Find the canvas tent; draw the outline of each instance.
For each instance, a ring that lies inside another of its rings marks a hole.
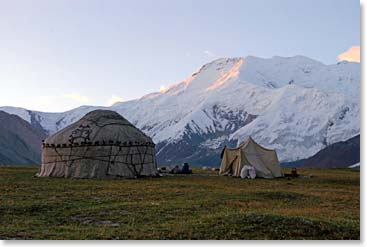
[[[231,175],[236,177],[240,177],[242,167],[246,165],[255,167],[257,177],[269,178],[282,177],[283,175],[278,159],[277,155],[275,150],[267,149],[263,147],[258,144],[250,137],[244,142],[236,148],[230,148],[226,147],[223,151],[223,155],[220,168],[219,175]]]
[[[124,177],[131,178],[143,176],[156,176],[155,145],[151,139],[116,112],[107,110],[96,110],[87,114],[81,119],[47,138],[42,145],[42,163],[37,175],[40,177],[57,177],[80,178],[109,178]]]

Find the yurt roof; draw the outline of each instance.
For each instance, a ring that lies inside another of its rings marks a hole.
[[[44,145],[64,145],[62,146],[87,144],[94,145],[114,144],[129,145],[154,145],[150,137],[146,135],[118,113],[108,110],[96,110],[91,112],[90,112],[78,121],[50,136],[44,141]]]

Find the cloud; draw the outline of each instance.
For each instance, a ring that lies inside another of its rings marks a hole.
[[[83,102],[84,103],[89,102],[89,98],[86,96],[82,95],[78,93],[71,93],[67,94],[64,94],[63,97],[69,99],[79,102]]]
[[[206,49],[203,53],[210,57],[214,57],[216,55],[211,51],[207,50]]]
[[[339,62],[340,61],[344,61],[342,60],[353,62],[360,62],[360,46],[352,46],[346,51],[338,55]]]
[[[78,106],[83,103],[87,103],[91,100],[86,96],[82,95],[78,93],[66,93],[68,94],[50,95],[42,95],[32,99],[28,101],[27,105],[31,108],[35,110],[50,111],[52,108],[52,111],[59,112],[69,110]]]
[[[160,91],[162,93],[166,92],[168,88],[166,86],[162,85],[161,84],[159,92]]]
[[[123,98],[120,97],[115,95],[112,95],[110,99],[108,100],[106,104],[107,106],[111,106],[115,104],[116,103],[123,101]]]
[[[37,98],[36,97],[33,101],[37,104],[42,105],[50,105],[54,103],[52,102],[56,102],[58,101],[60,97],[55,96],[51,95],[52,96],[41,96]]]

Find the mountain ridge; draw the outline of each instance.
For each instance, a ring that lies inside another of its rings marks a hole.
[[[166,163],[190,161],[194,164],[213,165],[219,162],[218,154],[225,143],[233,145],[251,135],[260,144],[277,150],[281,161],[291,161],[310,157],[323,148],[336,142],[347,140],[360,132],[359,119],[359,111],[360,69],[359,64],[346,62],[330,65],[326,65],[304,56],[263,58],[248,56],[244,58],[220,58],[204,65],[183,81],[175,83],[164,90],[146,95],[138,99],[115,104],[107,109],[116,110],[157,142],[157,156],[160,163]],[[6,111],[17,114],[32,123],[30,112],[34,114],[33,123],[41,125],[50,135],[69,124],[76,121],[88,112],[95,109],[106,109],[106,107],[84,106],[62,113],[46,113],[8,108],[0,108]]]

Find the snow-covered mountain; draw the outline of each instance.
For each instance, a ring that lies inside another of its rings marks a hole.
[[[328,145],[348,139],[360,133],[360,105],[359,101],[360,81],[360,64],[351,62],[343,62],[333,65],[327,65],[303,56],[287,57],[275,57],[267,59],[250,56],[243,58],[221,58],[205,65],[185,80],[172,85],[166,90],[149,94],[139,99],[116,104],[109,108],[118,112],[153,138],[157,146],[158,161],[162,164],[175,162],[190,161],[194,164],[218,165],[220,152],[224,145],[234,146],[249,136],[253,137],[257,142],[269,148],[275,148],[281,161],[292,161],[309,157]],[[1,110],[18,115],[33,125],[40,125],[50,134],[78,120],[89,111],[104,107],[83,106],[67,112],[59,113],[45,113],[10,107],[0,107]]]

